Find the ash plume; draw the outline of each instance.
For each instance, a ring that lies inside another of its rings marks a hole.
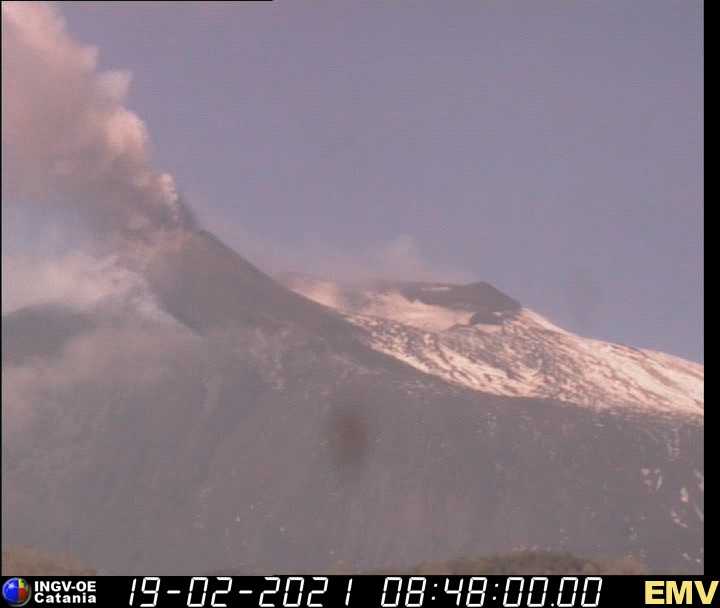
[[[191,214],[178,195],[173,177],[152,167],[150,161],[149,138],[145,125],[137,115],[124,106],[132,76],[126,71],[99,71],[96,47],[81,45],[70,36],[63,19],[52,4],[15,2],[2,4],[2,100],[3,204],[33,201],[78,207],[93,229],[103,236],[145,235],[162,230],[187,229],[194,225]]]

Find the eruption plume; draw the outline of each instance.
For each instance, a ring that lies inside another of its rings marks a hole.
[[[129,71],[98,71],[97,48],[80,45],[68,34],[64,20],[50,4],[13,2],[2,4],[2,98],[3,204],[33,201],[50,202],[54,205],[77,205],[93,228],[104,235],[146,234],[162,230],[185,229],[193,225],[191,214],[179,198],[172,175],[155,170],[150,163],[149,138],[144,122],[124,106],[131,78]]]

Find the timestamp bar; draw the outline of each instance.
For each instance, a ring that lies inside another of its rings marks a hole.
[[[543,575],[503,576],[377,576],[269,575],[265,576],[205,576],[183,577],[158,576],[120,577],[3,577],[3,595],[11,603],[7,594],[25,593],[30,606],[44,604],[119,606],[134,608],[178,607],[193,608],[439,608],[445,607],[488,608],[590,608],[648,606],[663,604],[694,606],[715,606],[720,599],[718,579],[707,576],[684,577],[662,576],[550,576]]]

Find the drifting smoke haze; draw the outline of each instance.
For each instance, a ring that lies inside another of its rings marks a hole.
[[[56,204],[80,206],[87,222],[102,235],[118,236],[124,233],[188,227],[191,221],[189,213],[179,199],[172,176],[153,169],[150,164],[149,138],[145,126],[138,116],[124,106],[132,76],[126,71],[98,71],[98,52],[96,48],[78,44],[69,35],[64,21],[53,6],[39,3],[4,3],[2,7],[2,89],[3,201],[27,201],[52,199]]]
[[[23,308],[58,303],[78,311],[89,310],[119,302],[131,304],[134,309],[150,315],[161,314],[142,276],[131,271],[119,263],[115,256],[97,258],[81,252],[75,252],[52,259],[18,255],[3,257],[2,289],[3,293],[2,313],[6,314]]]

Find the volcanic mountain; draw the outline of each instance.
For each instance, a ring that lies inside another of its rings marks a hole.
[[[141,278],[144,292],[125,307],[102,301],[91,310],[70,309],[58,303],[3,316],[3,530],[5,542],[70,552],[106,573],[319,572],[338,568],[367,571],[519,549],[566,550],[589,557],[637,556],[654,571],[703,571],[703,368],[667,355],[586,339],[563,331],[488,284],[381,282],[351,285],[296,275],[272,279],[208,233],[193,229],[123,253],[118,261]]]

